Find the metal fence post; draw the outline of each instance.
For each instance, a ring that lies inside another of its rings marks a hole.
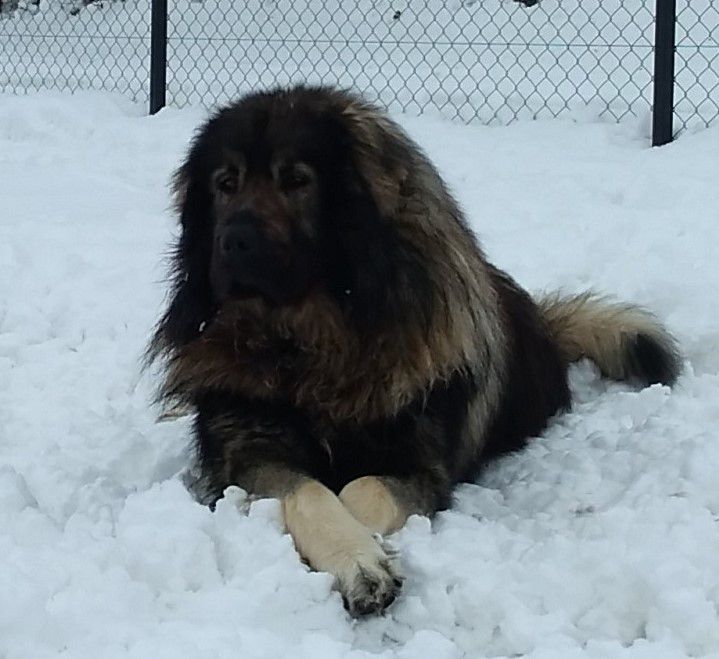
[[[150,114],[154,114],[164,107],[166,103],[166,78],[167,56],[167,19],[168,13],[167,0],[152,0],[151,17],[151,41],[150,64]]]
[[[652,146],[661,146],[673,140],[675,53],[676,8],[676,0],[656,0],[654,58]]]

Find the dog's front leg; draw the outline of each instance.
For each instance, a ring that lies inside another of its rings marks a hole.
[[[236,484],[253,496],[278,498],[282,503],[285,524],[299,552],[315,570],[330,572],[336,579],[348,609],[354,615],[382,612],[395,598],[401,586],[393,554],[384,547],[381,540],[350,514],[335,494],[310,474],[323,458],[313,442],[309,440],[286,418],[274,409],[258,410],[256,405],[234,400],[232,407],[211,401],[200,407],[198,422],[198,443],[207,487],[218,499],[225,487]]]
[[[396,597],[400,590],[402,581],[395,564],[395,555],[387,550],[373,534],[350,514],[336,495],[318,481],[304,478],[291,493],[283,497],[282,502],[285,522],[299,552],[314,569],[331,573],[335,576],[347,607],[351,614],[356,616],[383,611]]]
[[[290,467],[276,464],[265,464],[235,474],[232,480],[255,496],[280,498],[285,525],[298,551],[313,569],[330,573],[334,576],[348,611],[354,616],[382,612],[398,596],[402,583],[397,564],[397,555],[386,547],[380,538],[353,516],[334,493],[320,482]]]
[[[339,495],[340,500],[351,514],[366,527],[375,533],[383,535],[391,533],[401,528],[409,516],[413,514],[433,515],[438,509],[448,506],[451,489],[451,483],[444,474],[437,470],[438,473],[430,474],[419,473],[407,478],[401,478],[382,476],[366,476],[353,480],[344,487]]]

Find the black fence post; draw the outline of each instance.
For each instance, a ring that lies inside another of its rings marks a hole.
[[[652,146],[661,146],[673,140],[675,53],[676,9],[676,0],[656,0],[653,96],[653,115]]]
[[[151,17],[150,89],[150,114],[154,114],[166,105],[166,77],[167,55],[167,17],[168,13],[167,0],[152,0]]]

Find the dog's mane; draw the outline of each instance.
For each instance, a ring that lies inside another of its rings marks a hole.
[[[174,280],[170,306],[158,325],[148,352],[149,359],[161,358],[167,370],[161,397],[192,401],[203,390],[221,390],[257,398],[281,400],[328,416],[335,421],[366,421],[394,415],[407,405],[427,393],[435,383],[448,380],[455,372],[466,371],[481,381],[498,380],[482,372],[483,365],[494,369],[499,361],[486,359],[485,355],[502,353],[504,346],[491,343],[503,334],[496,330],[501,321],[486,262],[457,205],[435,168],[403,130],[376,107],[351,93],[333,89],[305,87],[262,95],[268,105],[283,104],[333,116],[349,137],[347,155],[383,220],[390,225],[394,242],[390,257],[397,269],[393,280],[374,284],[389,287],[378,321],[369,325],[348,313],[333,297],[318,289],[297,305],[273,308],[258,299],[210,307],[205,281],[195,262],[198,237],[191,225],[191,213],[206,212],[193,189],[206,133],[218,114],[200,130],[186,160],[173,178],[174,201],[183,221],[183,233],[174,256]],[[383,259],[381,244],[375,258]],[[234,108],[242,112],[242,100]]]

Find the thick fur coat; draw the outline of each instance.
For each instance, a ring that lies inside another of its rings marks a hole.
[[[314,568],[332,572],[352,614],[380,611],[396,597],[401,584],[394,558],[378,535],[396,530],[411,513],[431,514],[448,505],[454,484],[474,478],[488,458],[519,448],[570,403],[567,364],[587,356],[609,377],[672,384],[681,364],[674,340],[647,311],[588,295],[533,299],[506,274],[489,263],[440,175],[418,146],[380,110],[352,93],[330,88],[299,87],[249,95],[221,110],[200,128],[173,184],[182,227],[175,253],[171,299],[150,346],[149,357],[161,359],[166,371],[161,397],[193,408],[202,497],[211,504],[233,483],[256,495],[281,497],[287,526],[299,550]]]

